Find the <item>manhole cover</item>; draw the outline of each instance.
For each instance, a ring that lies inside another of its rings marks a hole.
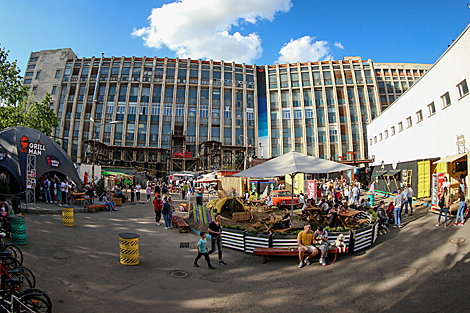
[[[66,259],[70,258],[70,254],[66,253],[68,252],[60,251],[54,251],[53,253],[52,251],[52,256],[57,259]]]
[[[397,276],[405,277],[409,277],[413,276],[417,273],[417,269],[412,267],[406,267],[401,269],[395,272]]]
[[[180,242],[180,248],[189,248],[189,242]]]
[[[458,238],[454,238],[449,241],[450,243],[454,245],[458,245],[464,242],[465,242],[465,238],[457,237]]]
[[[191,276],[191,274],[187,272],[180,270],[173,270],[175,271],[170,271],[169,276],[175,278],[187,278]]]

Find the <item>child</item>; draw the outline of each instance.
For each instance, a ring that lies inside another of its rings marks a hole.
[[[210,258],[207,251],[207,246],[206,233],[204,232],[200,232],[201,239],[199,241],[197,246],[198,252],[198,254],[194,262],[193,266],[196,267],[200,267],[197,263],[199,259],[200,259],[203,255],[208,265],[209,270],[210,269],[216,269],[211,265],[210,260]]]

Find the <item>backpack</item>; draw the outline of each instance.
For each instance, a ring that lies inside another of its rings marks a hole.
[[[444,200],[444,194],[439,201],[438,204],[438,205],[440,208],[444,208],[444,203],[445,205]]]

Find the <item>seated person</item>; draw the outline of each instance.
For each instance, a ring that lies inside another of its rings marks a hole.
[[[328,234],[326,230],[325,230],[320,226],[319,225],[317,229],[314,233],[314,238],[313,243],[315,248],[321,252],[321,256],[319,262],[322,266],[326,266],[325,257],[326,252],[328,251]]]
[[[282,219],[279,223],[282,229],[283,228],[289,228],[291,223],[291,218],[290,214],[286,208],[284,208],[283,211],[283,215]]]
[[[321,213],[322,212],[324,213],[328,211],[330,207],[329,206],[327,203],[325,198],[322,198],[320,203],[319,205],[321,209]]]
[[[252,192],[249,198],[247,199],[250,201],[252,201],[256,199],[256,195],[255,192]]]
[[[314,234],[311,230],[311,226],[312,225],[308,224],[304,226],[304,230],[299,233],[297,238],[299,255],[299,261],[300,259],[299,268],[304,267],[306,265],[310,265],[310,259],[317,255],[320,252],[312,244],[314,238]],[[304,256],[305,252],[310,252],[310,255],[304,260]]]
[[[112,194],[110,193],[107,194],[109,195],[104,195],[102,199],[104,205],[108,205],[110,209],[110,211],[117,211],[116,205],[114,201],[113,202]]]
[[[385,204],[383,200],[382,202],[381,200],[380,205],[377,209],[377,216],[379,220],[380,225],[384,228],[387,229],[387,226],[389,219],[385,210]]]
[[[370,205],[369,199],[363,199],[364,201],[364,209],[368,210],[372,208],[371,203]]]
[[[336,227],[337,217],[337,215],[339,211],[339,207],[338,203],[334,203],[336,204],[328,211],[328,216],[327,214],[328,220],[328,226],[334,228],[332,227]]]
[[[333,206],[333,199],[331,195],[329,195],[328,198],[329,199],[325,202],[327,203],[329,208],[332,208]]]

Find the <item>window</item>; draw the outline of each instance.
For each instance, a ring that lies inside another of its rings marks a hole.
[[[433,101],[432,103],[431,103],[427,106],[429,110],[429,116],[431,116],[435,114],[436,112],[435,105]]]
[[[373,145],[372,139],[370,139],[370,146],[372,146],[372,143]]]
[[[378,143],[377,142],[377,136],[374,136],[374,144]]]
[[[51,94],[54,95],[56,94],[57,87],[55,86],[53,86]]]
[[[24,83],[27,84],[29,84],[33,81],[30,79],[25,79]]]
[[[302,110],[300,109],[294,109],[294,119],[302,119]]]
[[[394,136],[395,134],[395,128],[393,125],[391,128],[391,136]]]
[[[403,130],[403,124],[404,123],[400,122],[398,124],[398,132],[402,132]]]
[[[172,116],[172,104],[164,104],[164,106],[163,115],[168,116]]]
[[[380,143],[383,139],[382,133],[380,133],[379,136],[379,141]]]
[[[388,130],[385,130],[384,133],[384,139],[387,139],[389,135],[388,134]]]
[[[410,128],[412,125],[412,120],[411,116],[406,119],[407,123],[407,128]]]
[[[175,116],[184,116],[184,104],[176,104]]]
[[[232,117],[232,107],[224,107],[224,119],[231,119]]]
[[[290,109],[286,110],[283,110],[282,113],[282,119],[291,119],[291,113]]]
[[[25,76],[28,77],[29,76],[33,76],[34,72],[27,72]]]
[[[459,84],[457,86],[459,93],[459,97],[461,98],[468,94],[469,92],[468,86],[466,80],[466,79]]]
[[[41,71],[38,71],[37,70],[35,79],[39,79]]]
[[[200,108],[200,117],[208,117],[208,105],[201,105]]]
[[[38,60],[38,57],[34,57],[30,59],[30,62],[34,62]]]
[[[37,87],[33,87],[32,93],[34,94],[32,95],[36,95],[37,91]]]
[[[449,93],[447,91],[447,93],[442,96],[441,95],[441,99],[442,103],[444,109],[445,108],[451,105],[451,102]]]
[[[30,65],[28,65],[27,69],[33,69],[37,66],[34,64]]]
[[[420,110],[416,113],[417,115],[417,123],[421,122],[423,119],[423,117],[422,110]]]

